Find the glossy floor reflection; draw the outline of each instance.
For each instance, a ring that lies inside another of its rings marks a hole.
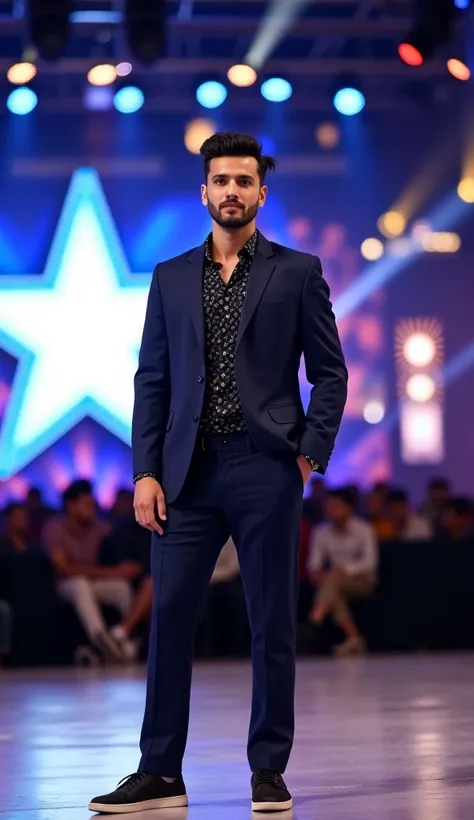
[[[474,724],[472,682],[474,678],[474,655],[377,658],[345,661],[303,660],[298,665],[297,706],[297,740],[286,777],[294,798],[294,810],[276,815],[282,820],[468,820],[474,816]],[[144,669],[121,671],[50,671],[0,672],[0,816],[13,820],[88,820],[93,817],[86,808],[91,797],[115,787],[117,781],[137,768],[137,742],[144,702]],[[127,816],[150,820],[251,820],[248,771],[245,756],[250,694],[250,667],[246,664],[199,664],[195,671],[190,736],[184,772],[190,798],[190,808],[145,812]]]

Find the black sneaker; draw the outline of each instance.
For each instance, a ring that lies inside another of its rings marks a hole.
[[[252,788],[252,810],[257,811],[282,811],[292,808],[292,799],[281,774],[263,770],[259,770],[252,774],[251,782]]]
[[[108,794],[96,797],[90,803],[88,807],[90,811],[102,813],[131,813],[149,809],[154,809],[187,806],[188,802],[185,785],[182,776],[178,777],[171,783],[166,782],[162,777],[141,772],[137,772],[123,779],[118,785],[116,790]]]

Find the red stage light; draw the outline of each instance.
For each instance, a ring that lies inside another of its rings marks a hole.
[[[423,64],[423,57],[420,51],[412,45],[408,43],[401,43],[398,48],[398,52],[401,59],[407,64],[411,66],[419,66]]]

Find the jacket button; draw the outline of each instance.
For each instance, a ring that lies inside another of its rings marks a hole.
[[[194,422],[197,422],[199,420],[199,416],[196,414],[194,414],[193,419]]]
[[[197,379],[198,383],[202,383],[204,380],[203,376],[199,375]]]

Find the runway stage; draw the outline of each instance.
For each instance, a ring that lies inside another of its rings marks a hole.
[[[284,820],[381,820],[472,820],[474,809],[474,655],[378,658],[363,660],[302,660],[298,667],[297,708],[297,737],[287,779],[294,798],[294,811],[273,815]],[[80,670],[0,672],[0,816],[13,820],[89,820],[87,804],[91,797],[114,788],[119,779],[137,769],[137,741],[144,701],[144,669],[90,672]],[[166,810],[130,815],[145,820],[250,820],[249,777],[245,755],[250,693],[250,669],[247,663],[213,664],[196,665],[189,745],[184,772],[190,798],[189,809]]]

